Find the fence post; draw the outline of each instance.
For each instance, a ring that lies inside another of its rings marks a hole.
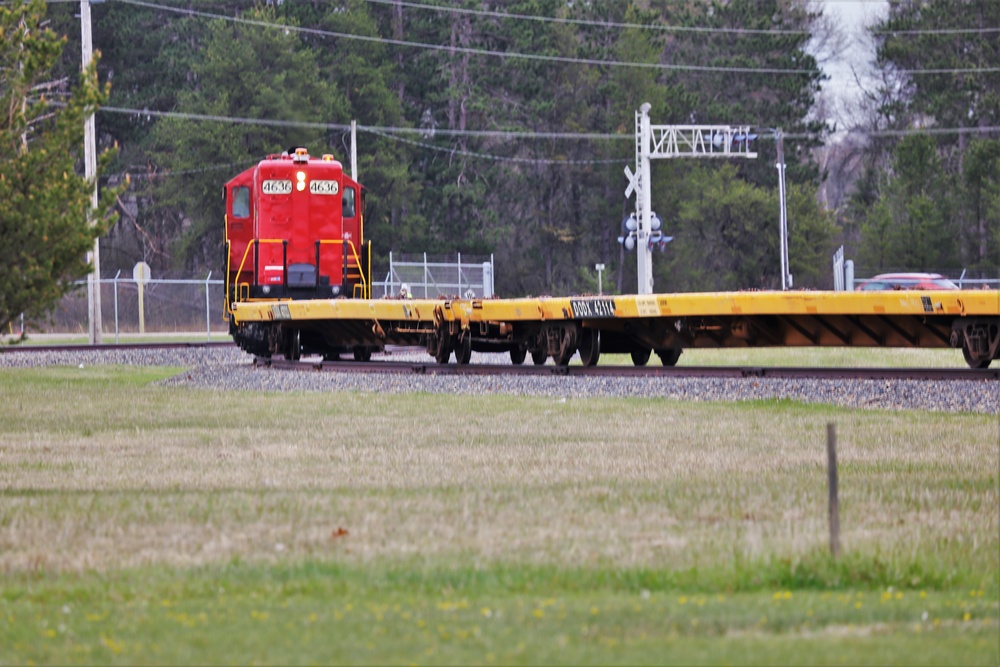
[[[492,297],[492,267],[490,262],[482,262],[483,278],[483,299]]]
[[[144,336],[145,332],[144,303],[144,299],[145,267],[139,264],[137,281],[138,285],[138,306],[139,328],[139,334]]]
[[[119,324],[118,301],[118,283],[121,270],[118,270],[114,279],[114,302],[115,324],[115,345],[119,344]]]
[[[425,251],[423,254],[423,277],[424,297],[425,299],[429,298],[428,286],[429,284],[429,274],[427,258],[427,254]]]
[[[461,255],[460,251],[457,255],[457,265],[458,270],[457,285],[457,293],[459,298],[462,298],[462,268]]]
[[[838,477],[836,453],[836,429],[834,423],[827,423],[827,432],[828,474],[829,500],[829,516],[830,546],[831,554],[835,560],[840,554],[839,527]]]
[[[209,286],[209,282],[211,278],[212,272],[211,270],[205,280],[205,294],[206,316],[206,323],[207,341],[211,342],[210,311]],[[317,276],[318,274],[318,264],[317,266]]]

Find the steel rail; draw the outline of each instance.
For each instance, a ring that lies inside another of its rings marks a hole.
[[[289,361],[284,359],[256,357],[253,362],[254,367],[279,370],[354,373],[447,375],[512,375],[535,376],[704,378],[815,379],[918,380],[949,381],[1000,381],[1000,369],[936,368],[763,367],[757,366],[579,366],[487,364],[470,364],[466,365],[389,361],[331,361],[311,360]]]
[[[96,351],[100,352],[143,349],[156,350],[207,348],[227,348],[236,345],[231,341],[190,341],[186,342],[179,342],[104,344],[30,345],[0,345],[0,354],[56,352],[85,352]]]

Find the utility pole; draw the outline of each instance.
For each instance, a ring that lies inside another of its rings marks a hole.
[[[637,254],[638,294],[653,294],[651,237],[657,233],[651,208],[651,191],[650,160],[660,158],[694,157],[701,158],[757,158],[757,153],[750,150],[751,142],[757,138],[747,126],[651,125],[649,117],[650,103],[644,103],[636,114],[636,170],[635,174],[626,166],[624,172],[630,183],[625,192],[626,199],[636,192],[636,228],[634,233],[635,249]],[[630,239],[624,234],[621,241],[631,243]]]
[[[783,148],[783,134],[780,128],[775,130],[775,135],[777,150],[777,159],[776,168],[778,168],[780,209],[779,216],[781,288],[784,292],[791,287],[792,279],[789,270],[787,214],[785,184],[785,164]]]
[[[92,271],[88,279],[88,331],[90,344],[100,344],[102,339],[99,239],[95,237],[93,250],[88,253],[88,263],[92,264]],[[94,182],[92,197],[92,211],[97,209],[98,197],[96,177],[96,136],[94,114],[86,116],[84,129],[85,157],[85,178]],[[85,72],[93,58],[90,0],[80,0],[81,16],[82,68]]]
[[[357,153],[357,146],[356,142],[357,134],[356,127],[357,129],[357,120],[351,120],[351,149],[350,154],[351,178],[356,181],[358,180]]]

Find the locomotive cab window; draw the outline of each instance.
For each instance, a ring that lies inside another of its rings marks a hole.
[[[345,218],[354,218],[356,213],[355,196],[355,189],[348,187],[343,190],[342,197],[342,216]]]
[[[249,217],[250,211],[250,189],[246,186],[237,186],[232,189],[232,216],[235,218],[245,218]]]

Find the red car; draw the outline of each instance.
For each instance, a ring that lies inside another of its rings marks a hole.
[[[940,274],[928,273],[892,273],[878,275],[870,279],[866,280],[856,287],[856,290],[865,291],[894,290],[959,290],[958,286],[950,280]]]

